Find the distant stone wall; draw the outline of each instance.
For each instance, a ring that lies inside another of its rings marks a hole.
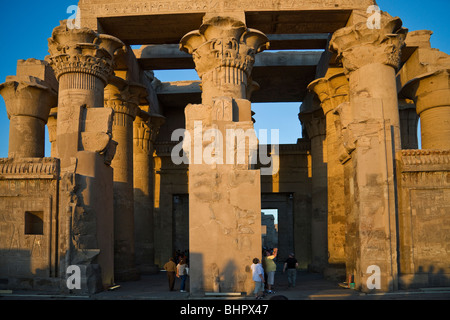
[[[262,211],[261,215],[262,231],[263,229],[262,236],[262,241],[263,247],[272,248],[276,248],[278,245],[278,233],[275,227],[274,220],[274,216],[271,214],[264,214]]]
[[[399,278],[399,288],[435,286],[450,286],[450,150],[443,151],[437,150],[404,150],[397,153],[398,175],[399,212],[399,259],[400,263]]]
[[[58,206],[57,202],[59,167],[59,160],[52,158],[27,158],[19,159],[7,158],[0,161],[0,289],[9,289],[58,290],[60,281],[57,277],[57,263],[56,259],[57,243],[57,224]]]

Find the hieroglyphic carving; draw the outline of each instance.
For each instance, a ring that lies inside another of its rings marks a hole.
[[[4,277],[21,275],[25,277],[40,276],[49,276],[51,265],[50,248],[53,235],[50,231],[52,197],[15,196],[14,193],[4,196],[0,195],[0,201],[3,205],[0,209],[0,243],[0,273]],[[42,234],[28,234],[26,231],[26,216],[27,212],[42,212],[43,226]]]

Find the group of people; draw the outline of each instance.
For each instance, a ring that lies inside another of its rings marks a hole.
[[[183,253],[178,254],[178,251],[175,258],[171,257],[168,262],[164,265],[163,269],[167,272],[167,276],[169,284],[169,290],[174,292],[175,277],[180,278],[181,282],[180,287],[180,292],[186,292],[186,282],[188,275],[189,268],[188,263],[188,256]],[[177,261],[177,263],[174,262]]]
[[[263,253],[263,259],[262,263],[258,258],[254,258],[251,268],[252,272],[252,278],[255,284],[255,288],[254,291],[256,299],[262,299],[266,293],[271,294],[276,292],[273,289],[275,273],[277,266],[274,260],[277,257],[278,249],[274,247],[273,251],[265,249]],[[293,253],[290,253],[283,266],[283,273],[287,271],[288,281],[288,287],[295,287],[296,277],[296,272],[298,265]]]
[[[265,295],[265,293],[269,294],[276,293],[273,289],[275,278],[275,274],[277,267],[275,260],[278,253],[278,249],[274,247],[273,251],[266,248],[263,252],[263,259],[262,263],[258,258],[254,258],[251,266],[252,274],[252,278],[255,284],[255,288],[254,291],[256,299],[262,299]],[[188,275],[189,268],[188,263],[188,257],[185,253],[177,252],[175,259],[172,256],[163,268],[167,273],[170,291],[174,291],[175,277],[180,278],[181,282],[180,287],[180,292],[186,292],[186,282]],[[298,263],[293,253],[290,253],[283,266],[283,274],[287,271],[288,285],[290,287],[295,287]]]

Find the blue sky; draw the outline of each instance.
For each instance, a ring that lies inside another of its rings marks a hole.
[[[9,1],[1,0],[0,7],[0,38],[2,45],[0,52],[0,84],[5,81],[6,76],[16,74],[16,66],[17,60],[30,58],[43,59],[48,53],[47,39],[51,36],[52,29],[59,25],[59,21],[66,19],[71,15],[66,9],[71,5],[77,5],[77,0],[17,1]],[[410,30],[428,29],[433,31],[432,46],[450,54],[450,46],[449,39],[450,29],[448,19],[450,11],[450,0],[413,1],[399,0],[378,0],[378,5],[393,16],[398,16],[403,20],[404,26]],[[301,131],[298,119],[299,103],[290,103],[288,104],[254,104],[253,109],[256,113],[256,129],[280,129],[280,143],[295,143]],[[9,121],[7,117],[3,98],[0,98],[0,158],[7,157],[8,151]],[[192,72],[177,72],[157,73],[157,77],[164,81],[175,81],[180,77],[184,79],[194,79],[196,73]],[[46,155],[49,156],[49,144],[47,138]]]

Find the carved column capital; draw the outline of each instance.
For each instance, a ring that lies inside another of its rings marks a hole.
[[[325,116],[331,111],[335,109],[342,103],[348,101],[349,97],[349,84],[346,75],[342,72],[343,73],[338,73],[328,77],[317,79],[311,83],[308,87],[309,91],[314,91],[320,99],[322,108]]]
[[[268,38],[260,31],[246,27],[245,23],[230,17],[214,17],[203,24],[200,29],[190,32],[183,37],[180,42],[180,49],[192,55],[195,63],[196,69],[202,81],[202,90],[208,90],[206,83],[213,83],[215,88],[219,88],[219,90],[226,91],[222,86],[230,85],[237,87],[244,85],[240,90],[240,98],[246,98],[247,90],[247,86],[251,84],[252,80],[249,80],[255,59],[255,55],[265,49],[269,46]],[[216,94],[216,96],[225,96],[224,92]]]
[[[201,78],[204,74],[221,67],[232,67],[241,69],[249,75],[253,66],[255,54],[262,51],[268,47],[268,39],[262,32],[253,29],[247,28],[243,22],[227,17],[215,17],[204,23],[199,30],[193,31],[185,35],[181,40],[180,45],[180,49],[193,55],[197,71]]]
[[[153,114],[147,111],[149,108],[144,107],[139,110],[138,114],[134,122],[134,132],[133,136],[134,140],[134,146],[138,147],[147,152],[151,152],[151,144],[155,142],[159,132],[160,127],[165,123],[165,117],[161,116],[162,115]]]
[[[44,149],[45,141],[45,128],[51,108],[55,106],[57,102],[57,95],[55,91],[51,89],[42,81],[37,78],[29,76],[27,81],[23,76],[21,79],[14,77],[7,77],[7,82],[0,85],[0,93],[4,99],[8,117],[10,121],[8,157],[16,158],[37,157],[44,157],[45,153]]]
[[[326,134],[326,120],[321,109],[312,112],[306,113],[299,113],[299,119],[301,123],[305,128],[309,138],[311,139],[315,137],[323,135],[324,137]]]
[[[139,105],[146,101],[147,93],[146,87],[137,83],[130,82],[119,77],[114,76],[110,78],[109,84],[105,87],[105,94],[104,98],[105,106],[113,109],[115,113],[124,114],[130,116],[134,121],[139,110]]]
[[[401,50],[405,43],[407,29],[402,28],[402,21],[398,18],[394,18],[386,13],[381,14],[380,28],[369,28],[366,22],[361,22],[354,25],[337,30],[333,35],[330,44],[330,51],[338,53],[338,57],[342,62],[346,72],[349,73],[369,64],[375,63],[379,63],[387,65],[396,69],[400,66]]]
[[[21,80],[14,76],[10,76],[6,78],[6,82],[0,85],[0,94],[4,97],[8,118],[10,119],[15,116],[25,116],[37,118],[46,123],[50,112],[51,108],[56,106],[57,102],[57,93],[49,87],[46,83],[35,77],[28,77],[28,80],[21,79]]]
[[[419,115],[427,109],[443,106],[448,107],[450,106],[450,69],[445,68],[440,70],[427,73],[417,77],[408,82],[403,89],[402,93],[406,96],[414,101]]]
[[[86,28],[74,29],[69,29],[65,21],[62,21],[60,25],[53,30],[52,37],[48,40],[50,57],[48,58],[49,62],[53,69],[58,80],[63,74],[70,73],[84,73],[96,76],[102,80],[106,86],[108,79],[113,73],[113,63],[115,55],[121,50],[126,50],[123,42],[116,38],[108,35],[98,34],[90,29]]]
[[[128,103],[129,108],[134,110],[132,111],[137,113],[133,114],[133,118],[135,118],[139,111],[139,106],[148,103],[147,99],[148,95],[147,89],[144,85],[138,84],[140,83],[129,82],[127,87],[127,91],[125,93],[125,97]]]

